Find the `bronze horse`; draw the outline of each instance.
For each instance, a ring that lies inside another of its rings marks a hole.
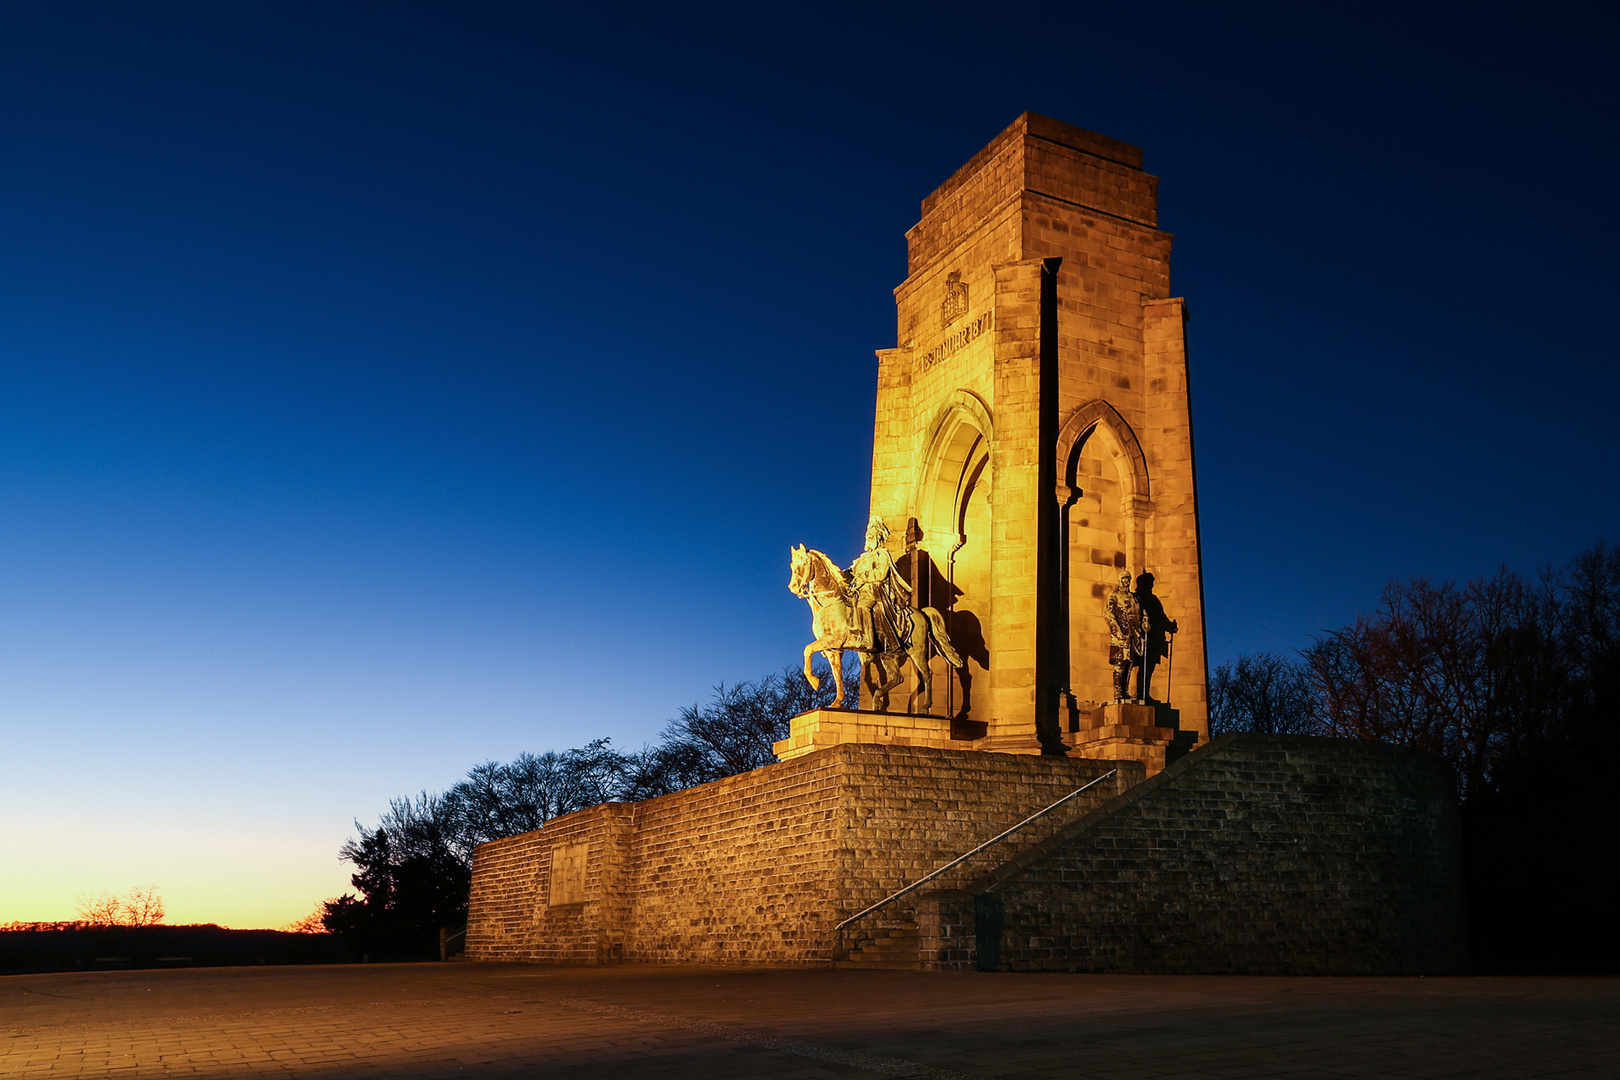
[[[812,611],[812,632],[815,638],[804,650],[804,675],[814,689],[821,680],[811,672],[811,657],[820,651],[831,667],[837,691],[832,707],[841,707],[845,692],[842,667],[843,651],[850,650],[860,654],[863,681],[871,688],[874,710],[887,712],[890,692],[903,681],[905,665],[910,662],[920,676],[922,696],[921,709],[926,712],[932,705],[932,676],[927,657],[929,640],[952,667],[959,668],[964,664],[950,642],[941,614],[935,609],[907,606],[898,612],[893,624],[887,619],[874,620],[875,648],[865,648],[855,630],[852,615],[854,596],[846,573],[826,553],[800,545],[790,550],[791,566],[790,591],[808,601]]]

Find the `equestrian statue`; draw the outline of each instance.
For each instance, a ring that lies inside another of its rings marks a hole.
[[[829,661],[837,692],[831,707],[840,707],[845,695],[841,657],[846,649],[860,655],[862,679],[871,690],[874,710],[887,711],[890,692],[904,680],[906,663],[913,665],[921,681],[922,712],[932,706],[932,677],[928,662],[929,641],[953,668],[962,668],[962,660],[952,646],[940,612],[931,607],[913,607],[911,590],[887,549],[888,528],[880,517],[872,516],[866,534],[865,548],[847,571],[822,552],[799,545],[791,550],[790,591],[807,600],[811,608],[813,641],[804,648],[804,675],[814,688],[821,682],[811,671],[811,658],[818,651]]]

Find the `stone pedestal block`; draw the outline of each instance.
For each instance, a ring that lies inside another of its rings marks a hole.
[[[983,724],[941,716],[825,708],[801,714],[792,719],[789,738],[775,743],[773,747],[779,762],[786,762],[813,752],[846,743],[856,743],[966,750],[986,748],[980,744],[986,729]]]
[[[975,749],[1002,753],[1039,755],[1046,752],[1032,724],[1022,730],[1006,727],[1000,733],[989,735],[973,745]]]
[[[1180,712],[1165,705],[1130,702],[1112,702],[1100,706],[1088,714],[1081,714],[1075,729],[1063,735],[1063,741],[1073,755],[1096,759],[1142,761],[1150,777],[1186,753],[1196,742],[1197,732],[1180,730]]]

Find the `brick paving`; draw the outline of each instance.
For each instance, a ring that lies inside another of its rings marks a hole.
[[[1337,1077],[1442,1078],[1620,1078],[1620,979],[1175,977],[622,967],[569,969],[498,964],[425,964],[110,972],[0,977],[0,1077],[400,1077],[414,1080],[443,1077],[779,1077],[788,1080],[851,1076],[1148,1078]]]

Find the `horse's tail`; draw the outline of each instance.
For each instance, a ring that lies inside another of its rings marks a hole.
[[[964,663],[950,641],[941,612],[931,607],[919,609],[927,618],[931,636],[940,653],[952,667],[960,669]]]

